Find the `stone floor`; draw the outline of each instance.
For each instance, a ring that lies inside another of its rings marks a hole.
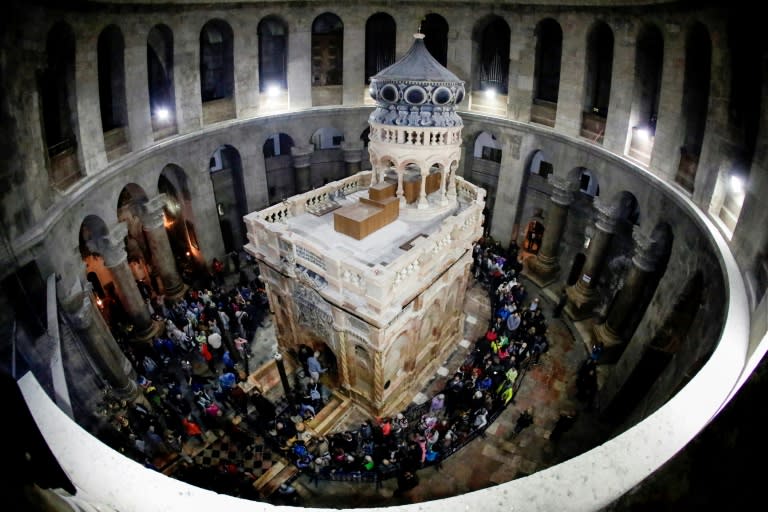
[[[396,479],[385,480],[380,487],[370,483],[322,481],[312,484],[307,476],[301,475],[292,483],[300,496],[300,505],[312,507],[347,508],[382,506],[428,501],[481,489],[528,475],[576,455],[592,447],[607,435],[607,431],[576,397],[575,383],[577,370],[587,355],[586,347],[574,325],[564,317],[552,318],[553,292],[541,289],[524,279],[530,298],[540,296],[548,323],[548,335],[551,346],[538,365],[525,374],[514,404],[510,405],[487,430],[485,438],[477,438],[444,462],[440,471],[432,467],[419,471],[420,485],[400,496],[394,494]],[[436,394],[464,360],[474,341],[486,331],[490,309],[485,289],[476,282],[468,291],[465,305],[466,317],[464,339],[435,375],[423,383],[422,392],[413,399],[417,402],[429,399]],[[577,421],[556,443],[549,440],[549,434],[563,411],[576,412]],[[254,360],[265,357],[264,351],[274,351],[268,332],[269,326],[259,333],[252,347]],[[515,437],[512,432],[519,413],[529,407],[533,408],[534,424]],[[347,417],[354,424],[359,425],[360,417]],[[345,425],[337,425],[335,431],[345,430]]]

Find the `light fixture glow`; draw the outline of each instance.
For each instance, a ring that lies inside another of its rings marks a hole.
[[[280,94],[280,88],[276,85],[273,84],[268,86],[266,92],[268,97],[273,98],[278,97]]]
[[[644,127],[636,127],[635,131],[636,135],[644,141],[646,141],[650,139],[650,133],[648,129]]]
[[[168,109],[166,108],[161,107],[156,110],[156,115],[159,121],[167,121],[170,117],[170,113]]]
[[[494,99],[496,95],[496,91],[494,88],[490,88],[485,90],[485,95],[487,99]]]
[[[740,195],[744,193],[744,180],[740,177],[736,175],[730,175],[730,187],[733,193]]]

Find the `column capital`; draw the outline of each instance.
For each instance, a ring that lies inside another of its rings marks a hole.
[[[164,208],[166,204],[167,198],[166,194],[164,193],[156,196],[145,202],[142,209],[141,220],[145,229],[156,229],[162,227],[164,224]]]
[[[125,248],[125,238],[128,233],[127,225],[123,222],[118,222],[108,229],[107,233],[99,238],[89,241],[87,245],[90,251],[101,254],[104,259],[104,264],[109,268],[117,266],[127,259],[127,254]]]
[[[341,148],[343,152],[344,160],[347,163],[356,163],[362,161],[362,151],[364,146],[362,141],[358,140],[359,141],[343,141],[341,144]]]
[[[634,255],[632,259],[633,264],[641,270],[652,273],[655,269],[657,261],[657,256],[654,251],[655,247],[655,241],[641,230],[639,226],[635,226],[633,230],[632,235],[634,242]]]
[[[555,203],[562,206],[569,206],[573,200],[573,185],[572,181],[565,178],[559,177],[553,174],[547,179],[552,186],[552,194],[550,199]]]
[[[616,225],[618,221],[618,205],[615,203],[608,203],[597,198],[595,198],[593,204],[597,214],[595,225],[601,231],[611,234],[615,232]]]
[[[314,151],[314,146],[310,145],[303,145],[301,146],[295,146],[291,147],[291,154],[293,158],[293,163],[294,167],[308,167],[310,164],[310,158]]]
[[[85,289],[75,296],[62,300],[63,309],[75,329],[82,330],[87,330],[94,320],[92,303],[90,297],[90,282],[83,285]]]

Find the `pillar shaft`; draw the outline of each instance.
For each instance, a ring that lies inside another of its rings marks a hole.
[[[293,159],[294,173],[296,192],[301,193],[308,191],[311,187],[311,156],[314,151],[313,146],[307,145],[305,146],[295,146],[291,148],[291,152]]]
[[[553,176],[551,179],[553,183],[553,193],[549,206],[546,221],[546,228],[542,240],[541,248],[536,256],[526,260],[526,268],[530,278],[539,286],[544,286],[552,282],[560,271],[559,258],[559,248],[567,219],[569,205],[572,199],[572,195],[568,183]]]
[[[635,241],[635,255],[632,260],[632,264],[628,270],[622,287],[616,295],[609,309],[606,321],[595,328],[595,336],[608,347],[615,345],[631,337],[634,327],[629,324],[633,318],[641,318],[653,293],[646,293],[649,287],[655,288],[656,284],[652,280],[656,263],[655,258],[652,252],[653,242],[651,238],[636,230],[633,234]]]
[[[351,176],[361,171],[361,166],[363,145],[363,141],[356,141],[348,142],[344,141],[341,145],[345,163],[345,168],[347,176]]]
[[[612,239],[616,224],[616,205],[605,205],[596,198],[595,207],[598,212],[598,219],[595,224],[595,235],[590,243],[585,264],[578,280],[575,285],[567,289],[568,298],[565,310],[569,317],[575,320],[583,319],[590,316],[598,298],[597,286],[600,275],[603,269],[606,255]]]
[[[128,360],[120,349],[101,315],[95,307],[90,293],[86,291],[77,294],[67,299],[62,300],[62,309],[76,332],[78,340],[84,347],[100,376],[106,380],[113,389],[117,396],[128,399],[134,399],[137,394],[137,387],[135,381],[135,371]]]
[[[135,335],[138,339],[149,339],[153,333],[153,323],[146,305],[137,286],[132,272],[127,262],[127,256],[123,241],[127,233],[127,226],[122,222],[115,225],[106,236],[97,241],[97,252],[103,255],[105,267],[110,271],[114,279],[117,294],[123,308],[133,324]]]
[[[144,206],[145,211],[142,217],[143,229],[147,239],[152,258],[153,266],[160,276],[162,281],[166,298],[173,300],[180,298],[185,291],[185,287],[178,272],[175,260],[164,224],[164,214],[165,194],[161,194],[147,202]]]

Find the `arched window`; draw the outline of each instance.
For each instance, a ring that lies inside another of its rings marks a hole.
[[[370,77],[376,74],[395,62],[396,23],[390,15],[385,13],[377,13],[368,18],[366,23],[365,44],[365,84],[369,83]]]
[[[204,25],[200,33],[200,72],[202,101],[205,102],[233,97],[234,92],[233,40],[232,28],[222,20],[212,20]]]
[[[486,24],[479,36],[480,50],[478,72],[478,86],[480,91],[490,91],[506,95],[508,90],[509,53],[510,47],[510,29],[506,21],[500,18],[496,18]]]
[[[435,13],[431,13],[426,16],[421,25],[421,32],[425,35],[424,42],[426,48],[434,58],[444,66],[447,66],[448,31],[449,27],[447,21],[441,16]]]
[[[277,17],[270,16],[263,19],[258,26],[259,50],[259,87],[261,92],[268,92],[272,88],[287,89],[287,56],[288,30],[286,24]]]
[[[78,157],[76,132],[75,77],[75,38],[72,29],[63,22],[54,26],[49,32],[46,47],[46,66],[39,78],[39,87],[42,103],[42,114],[43,130],[49,158],[49,176],[54,188],[65,189],[77,181],[83,174],[81,170]]]
[[[169,27],[162,25],[157,25],[150,30],[147,41],[147,57],[149,97],[152,123],[155,141],[176,133],[173,46],[173,35]]]
[[[114,25],[110,25],[101,32],[98,39],[97,49],[99,93],[102,127],[104,132],[127,125],[127,114],[125,84],[124,53],[124,41],[120,29]]]
[[[535,71],[535,85],[534,89],[535,99],[553,103],[558,102],[562,48],[562,30],[560,26],[555,20],[548,18],[539,23],[536,30],[537,39],[536,44]]]
[[[703,142],[707,115],[711,73],[712,44],[706,28],[700,24],[695,24],[687,36],[685,54],[685,72],[683,83],[682,119],[684,119],[684,136],[680,150],[680,160],[675,180],[687,190],[693,192],[696,172]]]
[[[343,23],[339,17],[331,13],[326,13],[317,17],[314,21],[312,27],[312,86],[341,85],[343,68]]]

